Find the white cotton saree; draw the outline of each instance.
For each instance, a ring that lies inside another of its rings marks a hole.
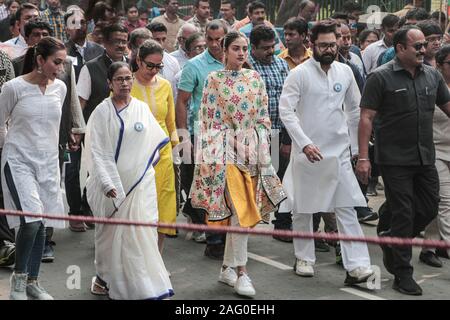
[[[93,112],[87,125],[85,157],[89,174],[86,185],[88,201],[95,216],[146,222],[158,222],[157,197],[153,167],[159,159],[159,150],[170,141],[149,110],[148,106],[142,101],[132,98],[129,106],[117,112],[110,98],[106,98]],[[110,299],[162,299],[173,295],[172,285],[158,249],[156,228],[97,224],[95,239],[95,260],[97,275],[107,283]],[[116,188],[118,195],[115,199],[106,197],[106,192]]]

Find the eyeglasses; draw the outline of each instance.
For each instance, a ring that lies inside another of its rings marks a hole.
[[[164,68],[164,64],[160,63],[162,64],[155,64],[144,61],[141,61],[147,66],[145,67],[149,70],[152,70],[156,68],[156,69],[160,70]]]
[[[333,50],[337,48],[337,44],[336,42],[332,42],[330,43],[318,43],[317,45],[320,50],[323,51],[327,50],[329,48]]]
[[[421,50],[423,48],[421,47],[426,48],[428,44],[428,41],[426,41],[422,43],[417,43],[412,45],[413,48],[417,51]]]
[[[125,82],[129,83],[133,81],[134,78],[132,76],[128,76],[126,77],[121,77],[113,78],[113,81],[117,83],[121,84]]]

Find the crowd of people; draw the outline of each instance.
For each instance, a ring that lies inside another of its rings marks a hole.
[[[364,237],[360,223],[378,220],[378,236],[417,237],[450,241],[450,46],[445,13],[427,13],[419,1],[383,18],[379,28],[358,22],[362,7],[355,1],[345,1],[342,11],[317,21],[318,5],[313,1],[282,0],[274,25],[268,20],[265,3],[248,0],[245,19],[237,20],[234,0],[222,0],[219,15],[213,20],[209,0],[193,0],[193,17],[181,19],[178,0],[164,0],[164,13],[149,20],[149,11],[130,2],[121,16],[108,3],[98,2],[86,12],[75,4],[63,9],[59,0],[46,0],[47,8],[17,1],[0,1],[0,134],[2,205],[5,209],[64,216],[63,184],[70,215],[128,219],[133,221],[175,223],[180,211],[191,223],[252,228],[262,222],[269,223],[273,213],[273,229],[318,232],[323,218],[325,231]],[[117,299],[167,299],[175,293],[163,260],[165,237],[178,237],[176,229],[132,227],[69,221],[69,228],[73,233],[95,229],[95,275],[92,279],[91,293]],[[11,278],[10,299],[54,299],[39,283],[40,265],[55,260],[53,229],[66,227],[61,220],[0,215],[0,266],[15,266]],[[336,263],[345,268],[347,286],[365,282],[374,274],[367,245],[359,242],[331,242],[273,236],[277,240],[293,244],[295,255],[294,272],[301,277],[314,277],[315,252],[336,250]],[[224,261],[217,280],[234,288],[240,296],[255,297],[256,291],[246,266],[248,234],[193,232],[192,240],[206,244],[204,256]],[[408,295],[422,295],[422,290],[413,277],[412,248],[382,246],[384,266],[394,277],[393,289]],[[418,259],[431,267],[442,267],[441,257],[449,259],[449,250],[423,248]],[[377,195],[378,188],[384,188],[386,200],[377,213],[368,206],[368,197]],[[80,163],[87,167],[86,187],[80,184]]]

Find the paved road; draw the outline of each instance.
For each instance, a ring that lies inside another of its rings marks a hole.
[[[316,274],[313,278],[301,278],[292,271],[294,259],[292,244],[280,242],[268,237],[256,236],[250,238],[248,248],[250,255],[248,270],[257,291],[256,299],[282,300],[321,299],[361,300],[370,299],[411,299],[391,289],[393,278],[382,266],[382,254],[379,246],[369,246],[373,266],[379,266],[381,273],[380,290],[369,290],[366,286],[354,287],[345,287],[343,283],[345,276],[344,270],[335,264],[334,248],[328,253],[317,253]],[[206,300],[210,299],[229,300],[244,299],[234,294],[232,288],[216,281],[222,261],[212,260],[203,255],[204,245],[185,239],[186,232],[181,231],[179,237],[174,239],[167,239],[163,257],[167,267],[172,275],[171,279],[175,293],[174,300]],[[94,257],[93,230],[82,233],[74,233],[67,229],[55,232],[56,258],[54,263],[42,264],[41,273],[41,283],[56,299],[74,299],[95,300],[104,298],[91,295],[89,291],[90,281],[95,272],[93,261]],[[424,295],[413,299],[450,299],[450,261],[444,260],[444,268],[433,268],[418,262],[419,248],[414,248],[413,261],[415,268],[415,277],[424,289]],[[8,298],[10,269],[4,267],[0,272],[0,300]],[[81,278],[80,289],[76,288],[77,283],[69,280],[69,290],[67,284],[70,275],[79,267]],[[371,198],[370,203],[376,210],[383,200],[383,195]],[[374,226],[363,225],[365,235],[375,236],[376,231]],[[258,228],[272,228],[272,225],[259,225]],[[184,218],[180,216],[179,221],[184,223]]]

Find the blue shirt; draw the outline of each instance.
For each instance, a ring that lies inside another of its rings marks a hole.
[[[289,72],[289,67],[286,61],[276,56],[273,56],[273,60],[271,64],[264,64],[258,61],[251,55],[249,55],[249,61],[252,66],[261,76],[265,83],[266,89],[268,96],[268,104],[271,122],[272,124],[272,129],[281,129],[284,127],[279,115],[279,102],[285,80]]]
[[[250,38],[250,34],[253,29],[253,24],[251,23],[249,23],[243,27],[239,29],[239,32],[243,33],[249,40]],[[272,29],[275,33],[275,55],[279,55],[281,53],[282,49],[280,45],[281,42],[278,34],[275,29],[272,28]]]
[[[184,66],[178,86],[179,89],[192,94],[189,106],[188,119],[188,126],[191,135],[198,133],[199,125],[195,123],[198,122],[198,115],[202,97],[205,80],[210,72],[221,70],[224,68],[223,64],[217,60],[206,50],[201,54],[189,60]]]

